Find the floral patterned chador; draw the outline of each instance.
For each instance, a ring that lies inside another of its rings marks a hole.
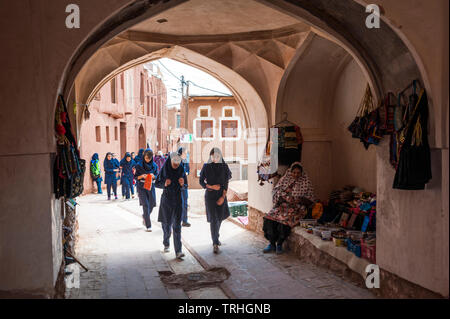
[[[288,226],[293,227],[299,224],[300,219],[304,218],[307,212],[307,207],[301,203],[301,198],[306,198],[314,203],[315,200],[314,193],[312,184],[308,177],[307,173],[303,170],[301,176],[296,179],[292,174],[292,168],[296,165],[302,165],[298,162],[294,162],[290,167],[286,173],[274,188],[273,193],[273,209],[264,217],[267,219],[273,220]]]

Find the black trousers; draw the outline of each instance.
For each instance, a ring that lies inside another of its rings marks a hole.
[[[273,245],[277,244],[281,244],[286,240],[289,235],[291,231],[291,227],[275,221],[268,219],[264,218],[263,229],[265,238],[270,241],[271,244]]]

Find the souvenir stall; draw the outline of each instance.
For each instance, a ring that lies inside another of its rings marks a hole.
[[[354,138],[359,139],[367,150],[372,145],[379,145],[380,141],[387,135],[390,139],[390,162],[395,170],[395,175],[392,187],[396,189],[411,190],[422,190],[431,179],[431,169],[430,148],[428,142],[428,104],[426,92],[417,79],[396,95],[389,91],[376,108],[368,85],[355,118],[348,128]],[[310,207],[306,218],[301,221],[301,225],[310,233],[319,236],[324,240],[332,240],[337,247],[341,246],[352,252],[358,257],[364,258],[376,264],[376,195],[354,186],[346,186],[342,189],[332,192],[327,201],[317,202]]]
[[[324,240],[333,241],[336,247],[345,247],[359,257],[365,258],[374,263],[376,259],[375,253],[376,229],[376,194],[370,192],[366,192],[360,188],[352,186],[347,186],[340,190],[332,191],[327,201],[318,202],[309,207],[307,217],[300,221],[300,226],[304,228],[310,233],[320,237]]]

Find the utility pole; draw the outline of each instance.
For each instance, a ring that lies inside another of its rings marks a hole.
[[[189,122],[188,121],[189,101],[189,81],[185,82],[183,74],[181,77],[182,93],[182,98],[185,99],[184,117],[184,127],[187,131]],[[185,84],[186,86],[186,92],[185,89]]]

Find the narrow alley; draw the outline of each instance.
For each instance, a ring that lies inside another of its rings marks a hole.
[[[303,262],[288,252],[281,255],[261,253],[266,243],[263,237],[240,227],[229,221],[224,221],[221,239],[222,245],[220,254],[213,255],[208,225],[205,215],[190,213],[192,227],[182,229],[185,257],[183,261],[175,260],[174,252],[162,253],[162,231],[157,220],[158,206],[152,212],[153,232],[146,232],[142,224],[141,209],[136,198],[129,201],[118,200],[108,202],[103,195],[91,194],[79,198],[78,218],[79,222],[79,240],[77,244],[77,257],[90,271],[80,270],[80,288],[67,288],[66,298],[181,298],[198,299],[245,298],[258,299],[329,298],[336,299],[359,298],[366,299],[375,297],[368,289],[359,287],[313,265]],[[206,267],[224,267],[229,273],[229,277],[223,283],[194,289],[166,287],[159,275],[169,272],[177,274],[197,273],[204,271]],[[202,205],[202,190],[190,190],[191,198],[190,205]],[[196,206],[195,212],[202,211]],[[158,200],[160,194],[158,189],[157,196]]]

